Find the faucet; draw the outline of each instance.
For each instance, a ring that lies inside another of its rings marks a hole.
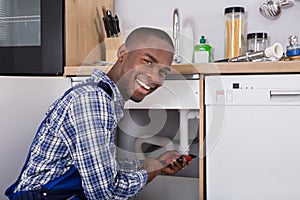
[[[178,8],[176,8],[173,13],[173,37],[175,45],[175,52],[173,60],[176,63],[181,63],[181,58],[179,49],[180,49],[179,45],[180,43],[179,38],[180,40],[180,25],[179,12]]]

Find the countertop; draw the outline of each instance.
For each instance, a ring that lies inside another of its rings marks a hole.
[[[223,62],[218,63],[196,64],[176,64],[172,65],[172,72],[170,73],[177,74],[194,74],[196,73],[205,75],[216,74],[263,74],[286,73],[300,73],[300,61],[277,61],[275,62],[249,62],[221,63]],[[90,75],[95,68],[103,71],[110,66],[66,66],[65,69],[64,76],[68,77],[71,76],[86,76]]]

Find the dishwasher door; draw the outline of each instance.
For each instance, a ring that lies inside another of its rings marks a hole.
[[[206,78],[205,106],[206,118],[206,136],[205,140],[206,148],[206,177],[207,199],[212,200],[265,200],[300,199],[300,125],[299,121],[300,107],[300,76],[296,75],[255,75],[251,76],[214,76]]]

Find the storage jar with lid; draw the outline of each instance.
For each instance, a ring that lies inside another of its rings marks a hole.
[[[247,36],[247,52],[254,52],[261,51],[265,50],[268,46],[268,34],[264,32],[260,32],[256,33],[248,33]]]
[[[225,56],[226,58],[230,58],[238,56],[243,54],[244,52],[244,29],[245,11],[244,7],[227,7],[224,12],[225,22]]]

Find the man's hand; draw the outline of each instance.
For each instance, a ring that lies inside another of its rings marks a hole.
[[[168,151],[160,156],[158,159],[163,165],[163,167],[161,170],[162,173],[170,175],[176,174],[177,172],[181,170],[189,164],[189,161],[186,160],[185,157],[181,157],[181,155],[179,152],[175,151]]]
[[[146,170],[148,175],[148,179],[147,183],[148,183],[154,179],[155,177],[161,173],[161,170],[163,166],[159,161],[158,159],[152,158],[148,157],[150,158],[146,158],[143,163],[139,168],[140,169]]]
[[[190,163],[190,160],[187,160],[185,156],[182,156],[179,152],[174,150],[175,151],[169,151],[164,153],[157,158],[148,158],[144,160],[144,162],[140,167],[140,169],[143,169],[147,171],[148,175],[148,182],[152,181],[155,177],[161,173],[172,175],[183,169],[185,167]]]

